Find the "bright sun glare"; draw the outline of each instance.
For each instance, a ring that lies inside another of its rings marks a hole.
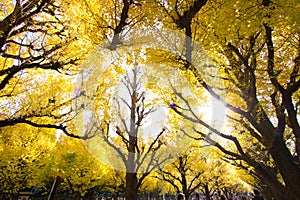
[[[214,128],[220,131],[221,131],[223,126],[225,122],[226,107],[225,107],[224,103],[221,102],[212,97],[208,97],[208,99],[205,105],[199,107],[199,112],[201,116],[200,120],[201,119],[206,123],[210,125]]]

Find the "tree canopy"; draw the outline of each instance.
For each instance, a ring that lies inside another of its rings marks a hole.
[[[208,197],[215,186],[206,183],[213,179],[221,183],[229,169],[220,162],[210,162],[222,166],[224,173],[216,174],[207,165],[206,146],[214,147],[220,153],[208,155],[232,165],[246,182],[263,190],[266,198],[285,199],[293,200],[299,198],[300,162],[299,88],[300,45],[299,28],[300,20],[296,9],[300,7],[299,2],[292,0],[256,0],[252,1],[198,0],[143,1],[137,0],[88,0],[78,1],[42,0],[8,1],[0,0],[1,13],[0,18],[0,105],[1,159],[6,160],[0,165],[3,173],[0,178],[5,194],[11,195],[21,189],[45,182],[31,174],[43,168],[49,173],[49,179],[60,178],[60,186],[83,196],[89,191],[109,180],[105,187],[115,192],[124,191],[128,199],[136,199],[139,192],[148,187],[149,182],[157,183],[156,173],[165,172],[164,178],[176,192],[184,192],[187,197],[201,187]],[[105,167],[87,153],[85,147],[101,161],[108,160],[104,164],[123,166],[120,172]],[[150,116],[159,106],[162,107],[160,116]],[[146,122],[151,118],[162,118],[161,122]],[[116,173],[125,180],[114,183]],[[108,174],[99,180],[99,173]],[[217,108],[216,100],[224,106]],[[223,192],[230,187],[224,183]],[[119,96],[127,90],[127,97]],[[31,177],[24,182],[24,175]],[[74,138],[66,139],[63,134]],[[91,165],[98,170],[90,170]],[[49,154],[58,155],[55,159]]]

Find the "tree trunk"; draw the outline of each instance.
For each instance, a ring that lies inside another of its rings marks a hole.
[[[92,189],[90,189],[86,195],[85,195],[87,200],[94,200],[94,190]]]
[[[138,195],[137,194],[137,187],[136,189],[137,183],[137,174],[135,173],[126,172],[126,183],[125,194],[126,200],[137,200]]]
[[[285,200],[286,198],[284,194],[285,194],[284,187],[283,189],[279,191],[280,190],[276,190],[276,187],[274,187],[270,184],[269,184],[261,179],[260,181],[262,181],[259,188],[260,188],[261,192],[263,196],[267,200]]]
[[[61,181],[61,178],[58,176],[57,176],[54,181],[51,189],[49,193],[48,200],[54,200],[55,195],[58,187]]]
[[[263,196],[266,200],[270,200],[274,199],[278,200],[276,199],[281,199],[275,195],[277,194],[273,194],[272,189],[272,188],[267,185],[263,187],[261,192]]]
[[[278,180],[276,173],[275,173],[271,170],[265,167],[259,163],[250,158],[244,157],[245,161],[250,165],[256,168],[255,169],[255,170],[258,175],[258,177],[263,184],[264,182],[264,185],[268,185],[270,191],[278,196],[278,199],[284,200],[286,195],[285,189],[283,185]]]
[[[272,148],[270,149],[270,153],[272,156],[280,173],[282,176],[285,183],[285,191],[286,199],[293,200],[298,200],[300,196],[300,192],[299,188],[300,182],[300,169],[296,166],[298,165],[294,164],[293,159],[283,140],[280,136],[276,136],[274,139],[274,143]]]
[[[209,189],[208,184],[204,184],[206,185],[204,187],[206,200],[210,200],[210,193]]]
[[[185,174],[183,172],[182,177],[182,190],[184,191],[182,191],[185,196],[185,199],[189,199],[189,192],[187,186],[187,182]]]

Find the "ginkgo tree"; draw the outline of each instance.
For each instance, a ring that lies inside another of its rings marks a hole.
[[[59,189],[63,191],[72,191],[74,198],[79,198],[85,196],[89,193],[92,193],[92,189],[96,187],[105,187],[110,180],[111,169],[105,166],[101,163],[88,151],[80,140],[66,137],[62,137],[56,144],[56,148],[53,154],[56,155],[51,168],[51,172],[52,176],[59,176]]]
[[[202,183],[200,179],[203,175],[204,171],[203,165],[202,165],[200,160],[205,160],[199,156],[201,154],[197,154],[192,148],[189,148],[186,153],[182,155],[172,163],[163,168],[161,173],[163,174],[163,179],[170,184],[175,188],[177,193],[183,192],[184,193],[186,198],[188,199],[192,193],[193,193],[199,188]],[[162,178],[159,175],[158,178]]]
[[[230,149],[225,147],[223,142],[214,139],[202,131],[195,129],[195,132],[217,147],[234,160],[243,160],[257,172],[261,180],[271,186],[273,192],[278,199],[297,199],[300,172],[299,167],[299,148],[297,95],[299,87],[298,73],[299,63],[299,21],[294,15],[294,8],[300,5],[296,2],[284,1],[276,2],[266,0],[262,1],[241,1],[237,2],[227,1],[210,2],[206,1],[184,1],[162,4],[158,3],[158,7],[162,7],[164,11],[164,16],[169,18],[171,23],[186,34],[186,40],[184,56],[178,59],[184,60],[183,64],[175,60],[181,70],[191,72],[197,80],[198,87],[203,87],[215,98],[223,102],[228,109],[229,120],[239,123],[237,130],[231,129],[227,132],[222,132],[205,122],[193,113],[193,108],[189,107],[186,99],[182,98],[183,103],[190,112],[189,114],[178,111],[177,113],[196,124],[201,124],[233,145]],[[213,68],[214,65],[219,71],[219,79],[223,81],[223,85],[216,85],[203,78],[200,67],[193,63],[194,46],[192,39],[202,43],[209,51],[216,62],[207,67]],[[268,153],[270,161],[277,171],[261,160],[260,152],[249,152],[248,144],[243,144],[242,139],[247,135],[251,137],[251,143],[259,142]]]
[[[136,199],[140,188],[144,179],[159,165],[170,159],[168,152],[165,147],[166,138],[169,133],[164,126],[160,127],[156,130],[147,130],[142,126],[150,119],[154,120],[152,114],[156,112],[155,103],[158,103],[158,100],[152,97],[150,92],[145,90],[145,86],[142,85],[146,75],[138,65],[134,61],[132,69],[128,69],[128,72],[119,80],[121,84],[117,85],[116,94],[106,100],[109,96],[109,90],[106,94],[102,92],[102,96],[99,95],[93,103],[97,105],[93,111],[88,110],[87,112],[94,112],[90,116],[90,121],[84,122],[89,125],[83,130],[96,136],[85,141],[87,148],[103,162],[115,169],[125,171],[124,175],[125,185],[125,197],[131,199]],[[103,119],[97,119],[98,109],[102,108],[100,105],[106,106],[102,109],[108,114],[103,116]],[[102,105],[103,97],[106,104]]]
[[[0,27],[0,63],[1,67],[0,74],[1,78],[0,89],[1,112],[0,127],[12,126],[20,123],[24,123],[35,127],[46,128],[59,129],[63,131],[67,134],[69,133],[65,127],[64,123],[67,119],[66,115],[71,112],[65,108],[69,105],[72,98],[68,93],[69,86],[67,86],[70,79],[67,75],[73,74],[73,66],[78,62],[78,57],[74,56],[71,51],[67,51],[71,46],[72,41],[74,41],[67,30],[66,21],[62,16],[62,11],[60,7],[65,5],[61,1],[43,0],[25,1],[18,0],[14,1],[1,1],[1,6]],[[45,118],[50,118],[48,122]],[[44,118],[42,121],[38,119]]]
[[[214,194],[222,193],[228,197],[232,197],[233,193],[242,192],[235,189],[239,185],[244,191],[248,190],[242,184],[237,181],[240,178],[235,174],[230,172],[235,169],[228,164],[225,163],[218,154],[212,147],[206,146],[207,150],[200,148],[195,141],[193,145],[187,149],[185,153],[180,156],[173,162],[167,165],[161,169],[163,171],[157,173],[156,178],[164,181],[173,187],[177,194],[178,193],[183,192],[188,199],[193,194],[197,192],[205,195],[207,200],[211,199]],[[204,155],[203,151],[207,152]],[[162,176],[159,174],[162,173]]]
[[[21,190],[29,189],[35,186],[43,185],[43,184],[39,177],[40,172],[42,171],[51,159],[51,153],[55,146],[55,137],[54,135],[36,128],[34,129],[27,125],[18,125],[12,129],[8,127],[1,129],[0,143],[1,173],[0,177],[1,189],[1,198],[5,198],[10,199]]]
[[[114,0],[110,1],[88,0],[77,2],[69,0],[65,1],[39,0],[27,1],[16,0],[10,2],[1,0],[0,43],[1,108],[0,128],[7,127],[22,123],[37,127],[59,129],[69,136],[80,138],[85,130],[95,130],[94,127],[70,122],[84,110],[84,104],[75,104],[80,102],[79,98],[94,98],[98,110],[96,114],[105,116],[99,122],[97,131],[92,131],[90,137],[102,132],[106,143],[118,151],[117,146],[112,141],[125,146],[128,154],[138,144],[126,128],[112,123],[119,114],[110,111],[112,87],[124,73],[120,67],[123,63],[119,60],[114,60],[109,67],[112,71],[106,70],[96,88],[96,97],[87,95],[87,91],[79,91],[76,96],[69,95],[73,88],[73,77],[69,79],[61,74],[67,72],[71,75],[71,67],[81,57],[85,56],[87,51],[103,43],[107,51],[122,53],[129,41],[134,39],[135,47],[126,49],[133,52],[140,48],[141,57],[146,57],[145,61],[159,69],[172,68],[188,80],[195,95],[190,100],[173,85],[174,94],[166,93],[166,102],[178,115],[168,121],[173,123],[170,138],[175,137],[175,132],[190,133],[186,128],[193,130],[195,134],[189,136],[198,139],[205,139],[225,153],[225,158],[235,165],[243,168],[260,180],[263,185],[268,185],[277,199],[296,199],[300,196],[298,188],[300,178],[299,165],[299,124],[298,120],[299,58],[299,18],[294,8],[299,8],[299,3],[293,0],[233,1],[216,0],[140,1]],[[227,131],[218,130],[213,124],[207,123],[194,111],[198,108],[191,105],[203,96],[203,88],[212,96],[222,102],[227,108]],[[143,40],[138,40],[139,35],[152,35],[150,43],[160,46],[159,42],[181,47],[177,51],[143,48]],[[200,45],[204,46],[211,58],[210,62],[199,57]],[[92,63],[87,62],[84,67],[98,69],[105,64],[103,54],[96,65],[86,66]],[[162,34],[162,27],[181,33],[184,37],[174,34]],[[137,160],[129,159],[133,163],[123,162],[129,170]],[[155,148],[161,146],[165,140],[154,140]],[[159,94],[158,89],[148,84],[149,89],[155,94]],[[163,69],[156,76],[168,77]],[[136,191],[131,194],[129,188],[126,193],[136,199]],[[199,125],[206,127],[210,131],[204,132]],[[126,174],[133,177],[134,183],[137,174]],[[112,137],[111,132],[119,136],[119,139]],[[149,27],[155,28],[158,32],[152,32]],[[170,149],[176,149],[176,145],[170,145]],[[71,43],[72,38],[77,39],[75,43]],[[119,151],[121,157],[127,154]],[[128,103],[129,107],[138,108]],[[184,123],[190,125],[180,127]],[[152,38],[162,38],[156,41]],[[179,148],[184,147],[177,143]],[[136,114],[141,114],[141,109]],[[66,122],[70,125],[67,129]]]

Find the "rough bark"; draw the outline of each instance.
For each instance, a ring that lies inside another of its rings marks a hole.
[[[134,173],[127,172],[126,175],[126,182],[125,193],[126,199],[131,200],[137,200],[138,196],[137,185],[137,175],[138,174]]]

